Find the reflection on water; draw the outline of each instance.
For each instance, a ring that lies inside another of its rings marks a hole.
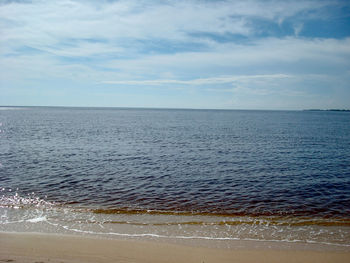
[[[278,215],[284,216],[288,215],[330,217],[347,217],[350,213],[350,114],[341,112],[235,111],[113,109],[66,108],[38,108],[1,111],[0,116],[3,131],[0,135],[0,179],[2,187],[16,189],[23,195],[33,192],[47,200],[63,203],[73,203],[105,209],[142,209],[259,216]]]
[[[169,110],[29,107],[11,110],[0,107],[0,147],[1,231],[58,231],[101,234],[106,235],[176,236],[180,238],[279,240],[316,242],[349,245],[350,195],[350,114],[346,112],[249,111],[191,110]]]
[[[26,197],[20,197],[16,192],[12,196],[2,197],[0,205],[0,231],[59,233],[70,234],[85,234],[109,237],[148,238],[167,238],[183,240],[201,240],[226,241],[241,240],[274,241],[320,244],[338,246],[348,250],[350,246],[350,220],[340,219],[331,219],[303,217],[285,217],[271,216],[267,217],[233,216],[181,213],[171,213],[163,211],[116,211],[104,213],[100,210],[94,210],[73,206],[64,206],[47,202],[33,195]]]

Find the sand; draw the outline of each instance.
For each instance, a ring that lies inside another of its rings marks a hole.
[[[330,262],[334,263],[339,262],[350,262],[350,251],[321,251],[300,249],[252,248],[253,247],[227,249],[211,248],[188,245],[181,245],[164,242],[106,239],[90,237],[44,234],[18,233],[0,233],[0,262],[29,262],[33,263],[82,262],[120,262],[127,263],[150,262],[154,263],[163,262],[213,263],[226,262],[267,262],[271,263],[276,262]]]

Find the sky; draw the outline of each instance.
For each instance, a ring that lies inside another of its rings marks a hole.
[[[236,1],[205,0],[201,1],[119,0],[65,0],[53,1],[0,0],[0,105],[25,106],[78,106],[178,108],[295,110],[306,109],[350,109],[350,1],[260,1],[254,0]]]

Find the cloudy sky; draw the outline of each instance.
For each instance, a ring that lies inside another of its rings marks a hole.
[[[0,105],[46,105],[79,106],[144,107],[248,109],[269,109],[350,108],[350,1],[345,1],[205,1],[128,0],[112,1],[103,0],[15,1],[0,0]]]

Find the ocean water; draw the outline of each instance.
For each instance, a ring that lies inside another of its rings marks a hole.
[[[254,240],[330,244],[350,248],[350,112],[310,111],[251,111],[100,108],[0,107],[0,231],[66,233],[81,233],[107,236],[221,240]]]

